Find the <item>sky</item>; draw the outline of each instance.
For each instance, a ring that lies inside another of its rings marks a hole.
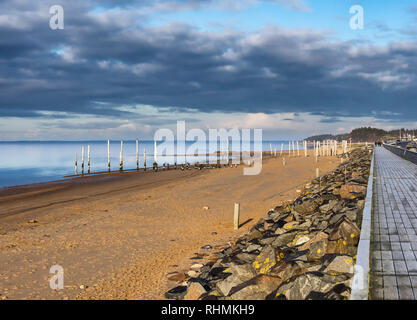
[[[175,129],[177,120],[186,121],[187,128],[261,128],[265,139],[303,138],[311,135],[327,133],[344,133],[361,126],[372,126],[387,129],[402,127],[417,128],[417,62],[417,4],[407,0],[390,1],[366,0],[145,0],[99,1],[95,0],[1,0],[0,5],[0,140],[151,139],[158,128]],[[50,29],[50,7],[54,5],[61,5],[64,11],[64,29]],[[364,29],[351,30],[349,23],[353,15],[348,10],[354,5],[361,5],[364,11]]]

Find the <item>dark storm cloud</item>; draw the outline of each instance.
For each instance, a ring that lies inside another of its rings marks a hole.
[[[417,42],[399,42],[383,47],[360,43],[336,41],[325,33],[308,30],[287,30],[271,27],[249,34],[236,31],[210,32],[199,30],[189,25],[181,23],[150,27],[145,24],[154,5],[159,5],[159,10],[179,10],[185,6],[203,6],[205,1],[160,1],[156,2],[117,1],[118,7],[101,13],[100,8],[113,6],[116,1],[62,1],[65,11],[65,29],[53,31],[49,27],[49,1],[21,1],[16,4],[12,1],[3,1],[0,6],[0,116],[39,117],[39,111],[62,112],[129,119],[136,116],[132,112],[119,109],[120,105],[153,105],[159,107],[171,107],[178,111],[229,112],[305,112],[325,116],[333,122],[342,116],[375,116],[381,118],[394,117],[389,112],[395,111],[395,117],[409,120],[417,118],[417,109],[413,107],[417,97],[416,82]]]

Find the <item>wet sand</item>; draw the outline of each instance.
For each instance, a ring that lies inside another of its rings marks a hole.
[[[256,176],[243,176],[243,167],[200,170],[174,170],[157,172],[135,172],[80,178],[67,181],[4,189],[0,191],[0,298],[17,299],[162,299],[164,292],[173,284],[168,282],[165,276],[169,272],[186,268],[197,261],[189,259],[204,245],[224,244],[245,233],[254,223],[282,200],[294,199],[297,189],[287,190],[314,177],[318,166],[321,174],[336,167],[340,162],[337,157],[322,157],[317,164],[311,157],[286,158],[287,164],[283,166],[281,158],[264,159],[261,173]],[[64,290],[53,290],[49,288],[50,268],[53,264],[64,267]],[[241,229],[233,231],[233,208],[235,201],[241,204]],[[284,195],[276,195],[285,190]],[[79,289],[82,285],[88,288]]]

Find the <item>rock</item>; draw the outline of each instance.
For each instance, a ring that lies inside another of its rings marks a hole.
[[[166,275],[167,279],[171,281],[181,282],[187,279],[187,276],[182,272],[174,272]]]
[[[172,289],[165,293],[165,297],[168,299],[182,300],[187,292],[187,286],[179,286],[172,288]]]
[[[279,235],[272,243],[271,246],[275,248],[279,247],[284,246],[293,241],[296,236],[296,232],[292,231]]]
[[[313,291],[306,297],[306,300],[346,300],[349,298],[351,289],[344,284],[336,284],[332,289],[325,293],[324,293]]]
[[[210,245],[206,245],[202,247],[201,248],[201,249],[206,250],[212,250],[212,246]]]
[[[223,294],[221,295],[227,296],[232,288],[254,277],[256,274],[250,264],[246,264],[242,265],[233,264],[227,269],[223,271],[232,273],[232,275],[224,280],[216,283],[216,288]]]
[[[258,239],[262,237],[262,233],[259,230],[255,229],[251,231],[247,236],[247,240],[248,242],[253,240]]]
[[[297,237],[295,244],[295,246],[298,246],[303,244],[309,241],[311,239],[307,236],[300,236],[299,238]]]
[[[360,230],[356,225],[356,224],[346,218],[341,218],[334,227],[333,231],[331,232],[329,236],[329,240],[334,240],[342,238],[346,241],[348,245],[355,245],[358,243],[360,235]]]
[[[326,221],[324,220],[320,222],[317,227],[319,228],[317,229],[324,230],[328,227],[329,223]]]
[[[330,202],[319,207],[320,212],[323,213],[327,213],[333,209],[338,203],[338,201],[336,200],[330,200],[332,201],[328,201]]]
[[[310,250],[308,256],[307,254],[307,259],[312,261],[316,261],[321,259],[327,252],[327,245],[328,241],[327,239],[323,239],[312,243],[310,246]]]
[[[345,255],[339,255],[334,257],[334,258],[330,263],[325,269],[324,272],[331,274],[340,274],[344,273],[353,274],[354,270],[353,265],[353,259],[351,256]]]
[[[345,214],[348,219],[352,221],[356,221],[357,219],[357,215],[359,210],[357,209],[355,210],[346,211]]]
[[[189,286],[185,295],[184,296],[184,300],[196,300],[200,298],[203,294],[207,293],[207,292],[203,286],[200,283],[196,282],[192,282]]]
[[[285,229],[281,228],[277,228],[274,233],[279,235],[284,233],[287,232]]]
[[[78,287],[82,290],[86,289],[87,288],[89,287],[86,285],[81,285]]]
[[[196,271],[200,271],[200,270],[203,266],[203,264],[193,264],[191,267],[191,269]]]
[[[299,213],[303,215],[307,214],[312,213],[318,208],[319,204],[315,201],[311,199],[307,200],[304,200],[304,201],[300,203],[295,205],[294,210]]]
[[[285,261],[283,260],[279,262],[278,261],[277,265],[272,268],[269,274],[269,275],[273,276],[278,277],[283,280],[286,280],[294,276],[302,273],[302,271],[299,265],[298,266],[298,261],[294,262],[295,261]]]
[[[266,246],[256,258],[252,265],[253,265],[255,272],[258,273],[264,274],[268,272],[276,263],[275,249],[271,246]]]
[[[204,206],[203,209],[204,210],[209,210],[209,207],[208,206]]]
[[[247,252],[260,251],[262,248],[262,246],[255,244],[250,244],[246,249]]]
[[[334,285],[323,281],[322,276],[319,272],[310,272],[298,276],[283,284],[276,290],[275,294],[275,298],[279,297],[280,295],[284,295],[287,300],[305,300],[309,294],[313,291],[318,292],[326,292],[330,290]]]
[[[293,221],[286,223],[283,227],[283,229],[288,231],[289,230],[295,229],[293,228],[299,224],[299,223],[295,221]]]
[[[198,276],[198,272],[194,271],[195,270],[191,270],[187,272],[187,276],[190,277],[194,278]]]
[[[299,250],[304,250],[309,249],[311,245],[315,242],[322,241],[320,240],[326,239],[327,241],[329,235],[323,232],[319,232],[311,238],[311,240],[299,247]]]
[[[345,214],[343,213],[339,213],[332,215],[332,216],[329,221],[328,221],[330,225],[332,225],[338,222],[341,218],[345,216]]]
[[[327,246],[327,253],[330,254],[348,254],[348,249],[347,242],[342,238],[337,240],[332,241],[328,241]]]
[[[305,231],[309,229],[312,225],[312,221],[310,220],[309,220],[305,222],[301,224],[300,223],[297,227],[297,230],[300,230]]]
[[[275,277],[263,274],[261,274],[238,286],[233,288],[230,293],[230,297],[234,300],[263,300],[282,283],[282,279],[278,277]]]
[[[340,189],[340,196],[345,199],[355,199],[359,197],[364,197],[366,193],[366,187],[364,186],[353,184],[344,184]]]
[[[275,234],[274,236],[270,236],[264,237],[263,238],[258,240],[259,244],[263,246],[272,244],[277,237]]]

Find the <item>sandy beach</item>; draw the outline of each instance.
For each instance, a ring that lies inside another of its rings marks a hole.
[[[205,245],[222,245],[245,233],[260,218],[266,215],[267,211],[284,200],[294,199],[297,189],[287,190],[315,177],[317,166],[322,174],[336,167],[341,162],[335,157],[320,157],[318,164],[313,159],[311,150],[309,157],[286,158],[287,162],[284,167],[281,158],[264,159],[261,175],[253,176],[243,176],[243,167],[202,170],[173,170],[157,172],[135,172],[78,178],[66,181],[3,189],[0,194],[0,298],[6,299],[163,299],[163,294],[172,284],[165,276],[169,272],[187,269],[195,260],[189,260]],[[64,290],[53,290],[49,288],[50,268],[53,264],[64,267]],[[237,231],[233,231],[233,207],[235,202],[239,202],[241,207],[241,228]]]

